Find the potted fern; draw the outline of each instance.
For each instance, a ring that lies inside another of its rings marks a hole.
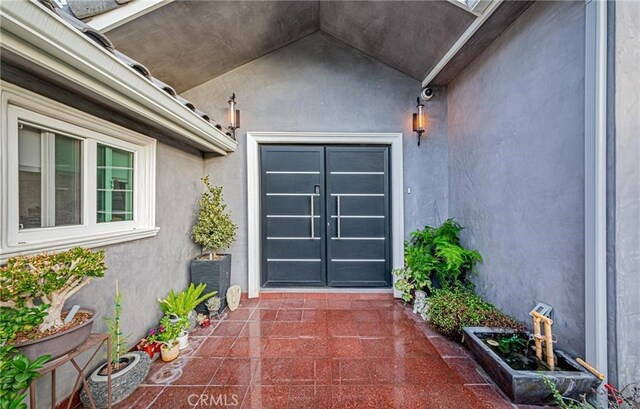
[[[195,325],[195,316],[194,311],[195,307],[217,293],[214,291],[204,294],[203,293],[207,285],[202,283],[197,286],[191,283],[187,289],[177,294],[171,289],[167,297],[159,301],[161,309],[172,323],[180,326],[181,330],[178,340],[180,349],[185,349],[188,345],[188,334],[187,330]]]
[[[420,298],[424,298],[438,288],[452,289],[467,281],[467,274],[472,273],[477,262],[482,262],[482,257],[476,250],[468,249],[461,246],[459,236],[463,228],[454,219],[449,219],[437,227],[426,226],[424,229],[411,232],[411,240],[405,242],[405,263],[404,268],[394,270],[393,274],[397,277],[395,287],[402,292],[402,298],[409,303],[414,297],[416,293],[423,292]]]
[[[151,361],[147,353],[140,351],[128,352],[127,340],[128,336],[124,335],[121,324],[122,306],[122,296],[118,288],[118,283],[116,280],[116,291],[114,299],[114,316],[105,319],[107,329],[110,335],[111,355],[107,357],[107,361],[94,370],[87,380],[88,385],[96,408],[109,408],[108,395],[108,373],[110,368],[112,383],[112,399],[111,404],[115,404],[123,400],[133,393],[145,378],[150,368]],[[85,388],[83,388],[80,397],[84,407],[92,407],[90,400]]]
[[[202,283],[206,284],[208,289],[217,291],[221,298],[220,313],[226,306],[226,293],[230,284],[231,254],[221,252],[226,251],[236,239],[237,225],[232,221],[223,199],[222,187],[211,185],[208,175],[203,178],[206,189],[199,201],[199,210],[196,223],[192,231],[192,239],[202,247],[203,254],[190,262],[191,282],[198,284]],[[200,313],[208,313],[208,309],[201,301],[195,310]]]

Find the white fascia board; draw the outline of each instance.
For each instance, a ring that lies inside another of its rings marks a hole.
[[[464,46],[479,29],[488,19],[504,0],[490,0],[489,5],[484,1],[478,2],[479,8],[485,7],[483,11],[472,23],[428,74],[422,83],[422,87],[428,86],[431,82]],[[451,2],[455,4],[455,0]],[[464,8],[461,4],[460,6]]]
[[[180,135],[191,142],[204,152],[213,152],[223,155],[236,150],[237,142],[215,127],[215,122],[207,122],[165,92],[158,88],[112,54],[78,31],[35,0],[0,2],[0,17],[2,21],[0,44],[2,48],[8,50],[37,65],[107,99]]]
[[[93,17],[87,24],[99,31],[106,32],[122,25],[126,23],[172,2],[174,0],[134,0],[134,1],[102,14]]]

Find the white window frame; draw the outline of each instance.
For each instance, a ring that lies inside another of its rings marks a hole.
[[[0,263],[16,255],[32,254],[44,251],[60,251],[76,246],[97,247],[155,236],[159,230],[155,225],[155,174],[156,140],[82,112],[6,82],[2,82],[0,158],[1,179],[0,222]],[[82,224],[54,227],[19,229],[18,160],[18,122],[25,123],[73,137],[82,139]],[[97,143],[129,151],[134,153],[134,192],[134,220],[97,223]]]

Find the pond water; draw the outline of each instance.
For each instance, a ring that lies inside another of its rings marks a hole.
[[[537,359],[534,341],[526,334],[476,334],[487,346],[507,363],[512,369],[519,370],[546,371],[550,370],[545,363]],[[556,355],[556,362],[555,371],[579,371],[568,363],[563,357]]]

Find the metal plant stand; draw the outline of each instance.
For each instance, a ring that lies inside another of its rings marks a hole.
[[[106,342],[107,350],[107,356],[110,356],[111,348],[109,334],[105,333],[94,333],[89,336],[85,342],[75,349],[63,356],[46,364],[39,372],[41,376],[51,372],[51,408],[56,409],[56,370],[63,365],[67,363],[71,363],[78,373],[72,392],[65,408],[70,409],[73,401],[73,396],[77,391],[80,381],[86,391],[93,409],[97,409],[90,390],[87,384],[85,372],[100,349]],[[107,364],[107,408],[111,408],[111,366]],[[95,348],[94,352],[84,366],[81,367],[76,361],[77,357],[87,351]],[[29,386],[30,408],[34,409],[37,408],[35,387],[37,380]]]

